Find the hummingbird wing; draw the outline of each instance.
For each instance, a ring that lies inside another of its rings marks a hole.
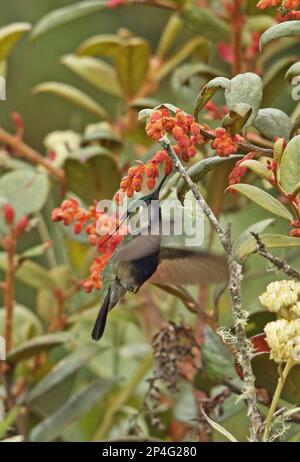
[[[228,280],[228,270],[226,258],[206,251],[197,251],[187,248],[179,248],[163,247],[160,253],[160,263],[156,271],[149,281],[159,284],[184,285],[202,285],[219,283]]]
[[[139,260],[149,255],[158,253],[160,250],[161,236],[157,235],[138,235],[134,236],[131,236],[131,239],[126,241],[123,245],[123,241],[118,248],[118,252],[116,254],[116,261],[121,262],[132,261]]]

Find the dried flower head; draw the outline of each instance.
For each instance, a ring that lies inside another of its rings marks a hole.
[[[300,319],[297,319],[290,321],[283,319],[282,319],[268,323],[265,327],[266,340],[271,350],[269,357],[278,363],[285,362],[291,359],[298,362],[300,359]]]

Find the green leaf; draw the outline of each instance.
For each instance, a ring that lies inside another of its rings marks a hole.
[[[286,21],[275,25],[271,27],[261,36],[260,41],[260,51],[269,43],[273,40],[285,37],[297,36],[300,35],[300,21]]]
[[[80,46],[77,51],[77,55],[84,56],[108,56],[110,57],[115,55],[119,50],[124,43],[124,39],[117,35],[107,34],[108,35],[102,34],[104,35],[97,35],[89,38],[83,42]]]
[[[272,177],[272,174],[262,162],[255,160],[245,160],[245,161],[241,163],[241,166],[245,167],[253,172],[258,176],[261,178],[266,179]]]
[[[276,234],[265,234],[260,236],[263,243],[267,248],[279,248],[296,247],[300,246],[299,238],[292,237],[284,235]],[[256,240],[252,237],[241,245],[237,250],[237,254],[240,259],[243,259],[252,253],[256,251],[257,244]]]
[[[30,339],[34,337],[43,333],[43,328],[42,324],[40,320],[35,313],[25,306],[19,304],[15,304],[14,309],[13,324],[12,328],[13,338],[13,347],[16,348],[21,346]],[[4,336],[4,328],[5,324],[6,312],[5,308],[0,308],[0,335]]]
[[[256,386],[260,388],[264,388],[272,395],[274,392],[279,378],[278,371],[278,365],[269,359],[269,354],[263,353],[255,356],[252,361],[253,372],[256,378]],[[299,404],[300,400],[300,366],[296,365],[291,370],[286,380],[285,385],[281,394],[281,398],[291,403]]]
[[[220,70],[204,63],[188,63],[182,65],[176,69],[173,73],[171,78],[171,82],[173,89],[175,93],[181,92],[183,87],[187,85],[193,78],[198,76],[207,78],[208,79],[212,79],[219,76],[224,73]]]
[[[164,78],[174,69],[182,62],[190,56],[194,52],[198,49],[205,47],[207,50],[209,43],[205,38],[201,37],[194,37],[188,41],[167,60],[159,70],[156,76],[157,80],[161,80]]]
[[[282,111],[278,109],[274,108],[266,108],[264,109],[260,109],[256,118],[253,122],[253,126],[263,134],[267,138],[274,141],[275,137],[283,138],[288,141],[292,128],[292,124],[290,118]]]
[[[36,289],[45,288],[52,290],[56,287],[54,282],[48,273],[48,271],[36,262],[29,260],[25,260],[17,270],[16,274],[16,278],[20,281]],[[0,268],[5,271],[7,270],[7,257],[5,252],[0,252]]]
[[[6,202],[10,203],[16,211],[16,219],[20,218],[23,215],[27,215],[35,213],[42,209],[47,199],[49,191],[49,183],[47,175],[43,173],[38,173],[35,171],[29,169],[17,170],[7,173],[0,178],[0,197],[4,198]]]
[[[202,413],[207,421],[213,429],[224,436],[231,442],[238,442],[238,440],[228,431],[222,426],[211,419],[210,419],[204,411],[205,410],[201,409]]]
[[[249,117],[245,123],[245,127],[250,126],[252,122],[256,117],[260,108],[262,100],[262,83],[261,78],[257,75],[253,73],[248,72],[246,73],[237,75],[230,80],[230,85],[225,90],[225,100],[229,111],[233,111],[238,112],[238,107],[241,103],[245,103],[251,107],[252,111]],[[240,114],[243,116],[243,113]]]
[[[268,66],[263,78],[263,99],[262,106],[270,106],[282,91],[284,85],[288,86],[287,85],[284,80],[285,73],[290,66],[298,57],[287,57],[279,58],[272,64]]]
[[[255,239],[251,233],[256,233],[261,234],[267,227],[273,223],[274,223],[274,219],[270,218],[272,219],[266,219],[258,222],[254,224],[249,227],[238,236],[233,243],[233,249],[236,256],[241,259],[244,255],[243,249],[247,247],[249,243]],[[255,250],[255,246],[254,249],[252,250]]]
[[[99,89],[116,96],[121,96],[121,90],[117,78],[116,73],[112,66],[111,66],[105,62],[95,58],[87,56],[77,56],[73,54],[69,54],[62,57],[60,61],[67,67],[84,80]]]
[[[89,96],[80,90],[70,85],[62,83],[56,82],[46,82],[35,86],[32,90],[33,94],[48,93],[61,97],[71,102],[76,105],[81,107],[95,114],[102,119],[107,119],[108,115],[105,109],[101,106],[93,99]]]
[[[226,348],[218,336],[210,327],[205,327],[205,339],[202,348],[201,352],[204,369],[208,377],[212,380],[224,380],[224,378],[228,378],[233,377],[235,373],[232,356],[230,352]]]
[[[243,103],[237,103],[233,105],[228,114],[226,114],[222,121],[222,125],[229,133],[234,134],[239,132],[246,124],[253,110],[253,109],[249,104]]]
[[[100,145],[90,145],[77,149],[71,153],[70,152],[69,158],[71,159],[75,159],[82,163],[86,162],[88,159],[97,155],[105,154],[110,156],[111,152],[107,149]]]
[[[85,388],[79,392],[73,395],[54,413],[34,427],[30,434],[29,440],[33,442],[43,442],[52,441],[68,426],[74,421],[79,418],[87,412],[103,398],[113,385],[113,381],[100,379],[85,387]]]
[[[246,333],[248,338],[250,338],[257,335],[262,333],[264,330],[265,325],[268,323],[276,320],[276,314],[268,311],[261,311],[252,314],[249,316],[246,327],[245,326]]]
[[[11,350],[7,357],[7,361],[13,364],[17,364],[19,362],[29,358],[57,346],[69,342],[73,338],[71,334],[67,332],[58,332],[60,333],[49,334],[37,337],[24,343],[18,348]]]
[[[240,155],[232,155],[228,157],[222,157],[216,156],[208,158],[203,159],[196,163],[186,171],[192,180],[196,183],[200,181],[206,174],[217,166],[226,162],[234,160],[239,160],[244,156]],[[181,177],[177,185],[177,196],[181,203],[184,203],[185,196],[189,189],[184,181]]]
[[[11,428],[14,424],[20,412],[20,407],[18,406],[13,406],[15,407],[11,408],[7,414],[4,419],[1,419],[0,424],[0,436],[1,442],[3,442],[2,438],[5,437],[6,434]]]
[[[182,29],[183,25],[182,21],[178,13],[173,13],[175,14],[171,15],[162,33],[157,47],[156,54],[159,58],[159,59],[163,59],[165,55],[172,46],[176,39],[179,33]]]
[[[217,42],[221,40],[226,40],[230,39],[230,34],[228,25],[223,21],[216,16],[213,12],[208,9],[202,8],[197,7],[199,6],[188,6],[182,11],[181,16],[187,28],[194,33],[198,34],[200,33],[205,37],[210,39],[214,42]]]
[[[275,215],[287,219],[288,221],[292,221],[293,217],[286,207],[282,204],[275,198],[258,187],[246,184],[238,184],[231,186],[226,189],[232,189],[237,191],[244,195],[248,198],[253,202],[257,204],[261,207]]]
[[[65,167],[68,185],[69,189],[75,193],[88,204],[92,204],[94,200],[107,199],[112,197],[119,187],[120,181],[120,175],[118,166],[115,160],[109,155],[103,154],[99,154],[91,157],[84,162],[69,158],[66,161]]]
[[[197,121],[198,119],[198,113],[212,97],[218,90],[223,89],[225,90],[230,88],[230,79],[223,77],[216,77],[205,85],[201,90],[199,94],[196,99],[194,107],[194,116]]]
[[[128,97],[134,96],[144,82],[149,66],[150,57],[151,53],[149,45],[145,40],[138,38],[131,38],[127,43],[120,48],[115,57],[115,66],[120,85],[121,85],[124,95]]]
[[[26,403],[30,404],[36,400],[56,386],[64,381],[73,374],[79,370],[86,365],[91,358],[97,353],[99,354],[100,352],[99,348],[91,347],[81,347],[80,349],[72,353],[61,360],[57,363],[49,373],[30,390],[25,399]]]
[[[285,80],[286,78],[287,82],[291,84],[294,78],[300,75],[300,61],[298,61],[292,65],[287,71],[285,75]]]
[[[290,193],[294,190],[295,186],[300,182],[300,158],[299,154],[300,146],[300,135],[297,135],[289,141],[283,153],[281,158],[280,169],[280,181],[282,186],[284,190]]]
[[[5,60],[9,55],[14,47],[23,35],[25,33],[31,30],[31,25],[28,23],[19,22],[21,23],[14,23],[0,28],[0,62]]]
[[[47,32],[55,28],[82,17],[89,14],[95,13],[101,10],[105,7],[105,0],[90,0],[88,1],[77,2],[71,5],[62,8],[56,9],[51,11],[43,17],[38,22],[34,27],[31,36],[33,41]]]

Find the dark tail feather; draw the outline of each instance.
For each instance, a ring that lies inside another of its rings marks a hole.
[[[109,288],[108,292],[105,298],[101,307],[97,318],[92,332],[92,339],[96,341],[100,340],[104,332],[107,318],[108,310],[109,312],[111,293],[111,288]]]

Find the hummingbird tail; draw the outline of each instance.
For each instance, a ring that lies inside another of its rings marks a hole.
[[[108,312],[110,308],[111,296],[111,288],[109,288],[108,292],[104,300],[96,320],[92,333],[92,339],[96,341],[99,341],[103,334],[105,329],[106,321]]]

